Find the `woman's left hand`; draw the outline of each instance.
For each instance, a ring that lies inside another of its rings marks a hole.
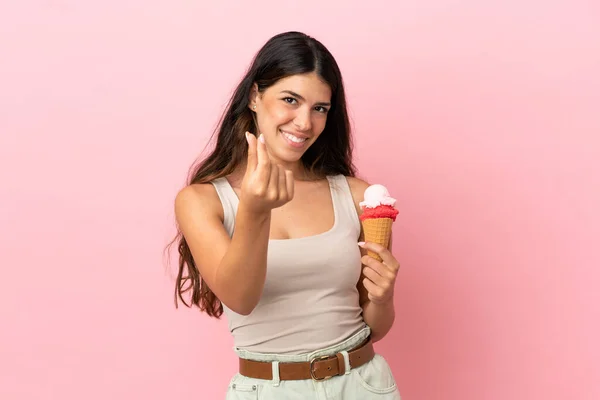
[[[388,249],[379,244],[367,242],[362,242],[358,244],[364,249],[377,253],[382,258],[381,262],[368,255],[364,255],[361,260],[364,266],[363,271],[365,278],[363,281],[364,286],[368,293],[368,297],[371,302],[377,304],[384,304],[393,299],[394,290],[396,278],[399,268],[399,263]]]

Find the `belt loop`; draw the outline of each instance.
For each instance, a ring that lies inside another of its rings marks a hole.
[[[346,375],[350,374],[351,368],[349,360],[349,356],[348,352],[344,350],[345,351],[340,351],[339,353],[343,355],[344,360],[345,364],[345,375]]]
[[[277,386],[276,387],[280,385],[279,363],[279,362],[280,361],[273,361],[272,364],[272,378],[273,376],[272,382],[273,386]]]

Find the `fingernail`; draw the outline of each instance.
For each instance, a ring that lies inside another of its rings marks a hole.
[[[262,133],[259,137],[259,141],[264,144],[265,142],[265,140],[263,135]]]
[[[358,242],[358,245],[362,247],[365,245],[365,242]]]

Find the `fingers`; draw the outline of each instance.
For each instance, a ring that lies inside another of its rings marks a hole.
[[[384,283],[384,278],[377,272],[371,268],[370,267],[366,267],[364,268],[363,269],[363,275],[369,280],[375,284],[379,286]]]
[[[264,141],[264,137],[261,133],[257,141],[257,155],[258,163],[259,165],[263,165],[269,163],[269,160],[266,148],[266,145]]]
[[[287,170],[282,166],[271,162],[264,139],[263,134],[257,138],[253,135],[247,132],[246,136],[248,143],[248,162],[245,179],[247,189],[249,190],[250,196],[263,201],[265,208],[276,208],[288,202],[293,198],[294,190],[293,172]]]
[[[265,188],[268,183],[271,175],[271,163],[269,159],[264,141],[264,137],[262,133],[257,141],[256,149],[257,155],[257,162],[256,171],[258,172],[258,176]]]
[[[367,278],[363,278],[363,284],[368,293],[368,296],[369,300],[373,301],[374,297],[381,297],[382,293],[382,289]]]
[[[279,165],[277,166],[278,170],[278,186],[279,198],[287,200],[288,198],[286,182],[286,176],[285,169],[281,166]]]
[[[294,195],[294,181],[293,172],[290,170],[286,170],[285,173],[286,188],[288,197],[289,200],[293,199]]]
[[[279,166],[275,165],[271,165],[270,172],[270,176],[267,191],[268,198],[273,201],[279,200],[279,189],[278,191],[279,183]]]
[[[372,302],[376,304],[389,304],[389,301],[393,299],[393,291],[390,289],[385,289],[379,286],[372,282],[367,278],[363,278],[363,285],[366,290],[368,295],[368,299]]]
[[[248,174],[249,173],[255,170],[257,165],[257,140],[255,136],[248,132],[245,133],[248,144],[247,170]]]
[[[384,264],[395,272],[399,270],[399,264],[392,254],[388,249],[381,245],[377,243],[369,242],[363,242],[359,245],[366,250],[370,250],[380,255],[382,259],[383,264]],[[368,258],[374,260],[376,263],[377,261],[372,258],[367,256]]]
[[[366,255],[361,258],[361,263],[367,267],[365,269],[370,269],[374,273],[387,280],[394,280],[397,274],[397,271],[373,258],[367,255]]]

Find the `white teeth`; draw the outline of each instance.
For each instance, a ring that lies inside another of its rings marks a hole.
[[[284,136],[290,140],[296,143],[301,143],[307,140],[306,138],[299,138],[295,136],[285,132],[283,132]]]

